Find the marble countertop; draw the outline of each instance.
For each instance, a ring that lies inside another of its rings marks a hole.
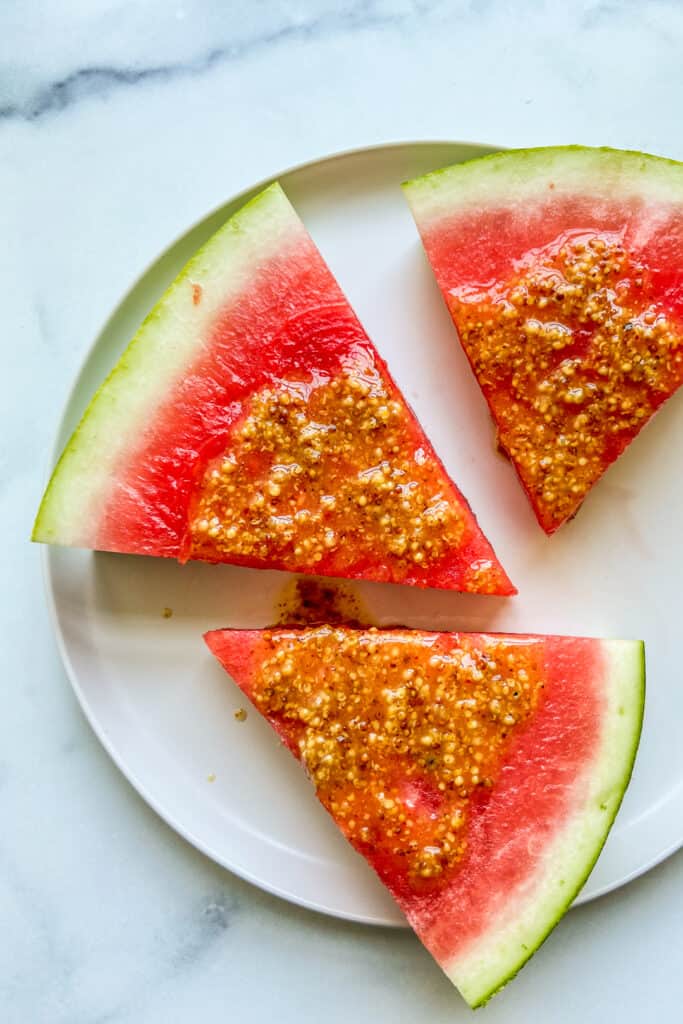
[[[1,602],[3,711],[0,720],[0,918],[0,1018],[4,1024],[168,1024],[189,1021],[453,1022],[470,1014],[411,934],[340,923],[272,898],[213,865],[165,826],[126,783],[93,736],[66,681],[51,633],[41,585],[40,554],[26,539],[40,493],[57,416],[81,359],[105,315],[144,265],[189,223],[249,183],[299,161],[341,149],[389,140],[452,137],[515,145],[573,141],[648,150],[683,159],[681,132],[683,6],[671,0],[579,0],[572,4],[494,0],[288,0],[247,4],[212,0],[102,0],[45,5],[29,0],[0,6],[0,214],[5,370],[3,387],[2,504],[4,597]],[[572,911],[517,981],[478,1016],[483,1021],[526,1024],[539,1011],[551,1022],[678,1021],[683,993],[683,853],[617,893]]]

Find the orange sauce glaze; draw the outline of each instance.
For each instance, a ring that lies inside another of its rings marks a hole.
[[[683,380],[683,228],[680,215],[657,209],[624,210],[623,205],[571,197],[540,204],[521,219],[515,210],[491,210],[454,217],[425,232],[425,244],[467,354],[497,422],[499,445],[512,459],[543,527],[550,533],[577,511],[589,489]],[[567,231],[567,223],[582,225]]]

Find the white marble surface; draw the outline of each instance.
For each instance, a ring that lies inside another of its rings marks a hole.
[[[467,1019],[470,1014],[411,935],[339,923],[286,905],[213,866],[161,823],[124,781],[91,734],[68,687],[49,629],[41,585],[39,552],[27,543],[56,419],[81,358],[105,314],[145,263],[192,220],[248,183],[287,165],[334,150],[392,139],[450,137],[514,144],[578,141],[645,149],[683,159],[681,132],[683,7],[675,1],[579,0],[572,4],[494,0],[297,0],[278,3],[195,0],[66,0],[59,4],[7,0],[0,7],[0,263],[2,278],[2,526],[2,713],[0,717],[0,1020],[5,1024],[147,1024],[226,1020],[448,1022]],[[624,890],[571,913],[515,983],[478,1016],[485,1021],[524,1024],[541,1013],[548,1022],[679,1021],[683,986],[683,853]]]

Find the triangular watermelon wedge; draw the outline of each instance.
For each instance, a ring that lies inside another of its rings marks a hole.
[[[499,446],[512,460],[542,528],[550,534],[575,514],[591,487],[631,442],[652,415],[683,383],[683,164],[638,153],[574,147],[508,151],[438,171],[404,185],[425,249],[465,350],[497,425]]]
[[[34,540],[103,550],[219,562],[496,594],[515,592],[460,492],[453,484],[282,189],[275,183],[243,207],[192,259],[147,318],[106,381],[94,397],[54,471],[34,526]]]
[[[300,629],[224,630],[206,633],[206,644],[307,771],[320,800],[350,842],[367,859],[397,901],[414,930],[471,1006],[481,1005],[519,970],[563,915],[585,881],[603,845],[629,781],[640,734],[644,695],[643,645],[637,642],[526,635],[437,633],[321,626]]]

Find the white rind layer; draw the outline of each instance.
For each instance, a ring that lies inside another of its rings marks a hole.
[[[38,514],[31,539],[36,541],[94,548],[101,509],[122,457],[142,440],[155,414],[186,370],[201,354],[218,313],[248,288],[258,268],[280,252],[309,235],[277,182],[246,204],[194,255],[146,318],[108,378],[97,391],[65,449],[53,473]],[[194,285],[201,287],[201,302],[193,303]]]
[[[601,646],[605,660],[603,728],[596,756],[576,780],[574,790],[574,809],[561,830],[545,849],[543,859],[534,875],[527,879],[517,899],[509,900],[502,915],[497,915],[490,931],[481,935],[444,970],[471,1007],[482,1005],[518,971],[543,941],[581,889],[603,846],[630,778],[641,729],[644,694],[644,656],[642,643],[633,641],[602,641]]]
[[[683,205],[683,164],[642,153],[601,148],[571,146],[506,151],[442,169],[405,183],[403,189],[420,230],[427,230],[442,219],[470,209],[510,207],[539,201],[546,197],[551,183],[553,200],[570,195],[590,196],[627,202],[629,198],[638,198],[648,203],[670,205]]]

